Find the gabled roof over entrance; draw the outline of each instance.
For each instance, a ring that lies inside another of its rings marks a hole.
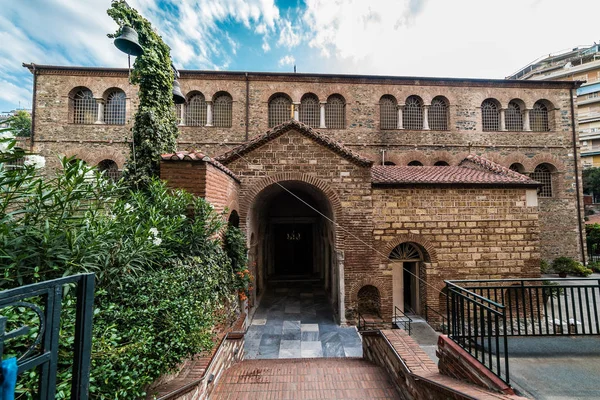
[[[377,186],[429,185],[485,186],[492,187],[537,187],[541,184],[525,176],[477,155],[469,155],[457,166],[373,166],[372,171],[372,184]]]
[[[373,161],[363,157],[342,145],[342,144],[315,130],[307,125],[295,120],[291,120],[273,128],[265,134],[258,136],[243,144],[215,158],[220,163],[227,164],[243,156],[253,150],[284,134],[289,131],[294,130],[311,139],[317,143],[328,148],[342,157],[360,166],[369,167],[373,164]]]

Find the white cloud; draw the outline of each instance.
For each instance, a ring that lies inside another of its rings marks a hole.
[[[294,65],[295,63],[295,58],[291,55],[286,55],[279,60],[279,65],[280,67],[288,65]]]
[[[263,40],[262,44],[262,48],[265,53],[270,51],[271,48],[268,42],[266,37],[264,37]]]
[[[291,21],[287,19],[282,19],[279,27],[280,31],[280,35],[277,44],[284,47],[290,49],[300,44],[301,38],[299,34],[294,31],[298,28],[292,27]]]

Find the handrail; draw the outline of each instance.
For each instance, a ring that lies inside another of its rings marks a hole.
[[[430,310],[442,319],[442,325],[441,329],[442,333],[447,333],[448,328],[448,324],[447,317],[437,310],[431,306],[425,305],[425,318],[428,323],[429,321],[429,314],[428,314]]]
[[[410,337],[411,334],[411,327],[412,319],[406,314],[396,306],[394,306],[394,319],[393,323],[396,324],[397,327],[399,323],[403,323],[404,328],[408,333]],[[405,318],[405,320],[399,320],[398,318],[398,314],[400,314],[401,318]],[[408,326],[408,329],[405,328]]]

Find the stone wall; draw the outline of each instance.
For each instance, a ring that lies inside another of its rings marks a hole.
[[[570,108],[569,84],[553,82],[352,77],[324,75],[197,72],[181,71],[180,83],[184,94],[199,90],[209,100],[220,91],[227,91],[233,98],[232,128],[180,126],[179,150],[195,149],[211,156],[215,156],[269,129],[267,108],[269,99],[274,93],[283,92],[298,103],[304,93],[313,93],[325,102],[329,95],[336,93],[344,96],[346,103],[346,129],[318,129],[325,134],[378,163],[384,159],[401,165],[417,159],[427,166],[441,160],[456,165],[471,151],[507,167],[516,162],[521,163],[528,174],[540,163],[548,163],[555,167],[553,198],[540,198],[541,257],[548,260],[560,256],[581,257],[578,218],[583,218],[582,204],[578,211],[576,198],[575,167]],[[76,155],[92,165],[104,159],[113,159],[121,169],[129,153],[130,128],[137,105],[137,87],[129,85],[126,70],[102,69],[63,69],[37,67],[37,78],[35,114],[34,150],[48,157],[48,168],[57,167],[56,155]],[[449,131],[380,130],[379,125],[379,99],[385,94],[394,95],[401,105],[409,95],[419,95],[428,105],[435,96],[444,96],[449,102]],[[490,97],[498,100],[504,108],[512,98],[522,99],[525,108],[531,108],[536,100],[545,99],[551,103],[551,132],[482,132],[480,102]],[[127,98],[127,121],[125,125],[76,125],[69,123],[68,98],[70,90],[79,86],[88,87],[99,99],[111,88],[118,87],[125,91]]]

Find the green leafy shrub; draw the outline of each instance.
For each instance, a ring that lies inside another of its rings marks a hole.
[[[596,261],[589,264],[588,265],[588,266],[593,272],[600,273],[600,261]]]
[[[240,229],[228,224],[228,226],[224,236],[224,247],[231,261],[232,271],[234,274],[234,287],[238,294],[239,298],[243,301],[247,299],[251,290],[254,279],[248,268],[248,262],[246,240],[245,236]]]
[[[558,257],[553,261],[552,265],[552,269],[557,273],[564,273],[568,274],[570,273],[574,273],[579,263],[575,260],[569,257]]]
[[[551,266],[547,261],[543,260],[541,260],[540,263],[540,270],[542,274],[547,274],[552,272],[552,270]]]
[[[575,275],[579,276],[586,277],[592,274],[593,273],[592,269],[588,268],[585,266],[579,263],[577,263],[572,272]]]

